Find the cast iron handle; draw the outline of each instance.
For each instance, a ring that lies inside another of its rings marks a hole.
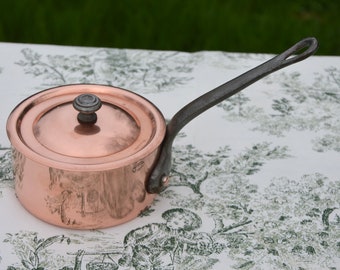
[[[149,193],[158,193],[162,191],[167,183],[171,167],[171,159],[172,145],[175,138],[179,131],[188,123],[193,119],[205,111],[242,90],[260,79],[273,72],[305,59],[315,53],[318,47],[318,42],[315,38],[312,37],[301,40],[290,48],[266,62],[235,78],[223,84],[201,96],[185,106],[180,111],[176,113],[168,124],[164,141],[162,143],[160,155],[158,161],[150,175],[146,188]]]

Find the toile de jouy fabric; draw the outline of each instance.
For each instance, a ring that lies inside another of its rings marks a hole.
[[[158,51],[0,43],[0,228],[0,269],[15,270],[38,270],[157,269],[333,269],[340,269],[340,57],[314,56],[270,75],[209,110],[188,124],[176,138],[173,149],[173,164],[169,187],[159,195],[150,208],[132,221],[115,227],[99,230],[75,230],[59,228],[39,220],[25,210],[15,196],[11,158],[10,144],[6,134],[6,120],[12,109],[23,99],[41,90],[56,86],[75,83],[94,83],[111,85],[131,90],[149,99],[160,109],[166,119],[170,118],[184,105],[209,90],[268,60],[273,55],[234,53],[207,51],[192,53],[168,51]]]

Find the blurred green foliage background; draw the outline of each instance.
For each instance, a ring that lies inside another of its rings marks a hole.
[[[125,48],[190,51],[209,50],[218,50],[240,52],[254,52],[279,53],[306,36],[315,36],[320,41],[319,55],[340,55],[340,1],[336,0],[273,0],[269,1],[261,0],[116,0],[0,0],[0,41],[7,42],[34,43],[68,45]]]

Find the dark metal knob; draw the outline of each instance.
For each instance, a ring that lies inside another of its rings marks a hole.
[[[97,116],[95,112],[101,108],[102,104],[101,100],[95,95],[91,94],[82,94],[75,98],[73,102],[73,106],[79,113],[77,117],[79,123],[82,124],[95,124],[97,120]]]

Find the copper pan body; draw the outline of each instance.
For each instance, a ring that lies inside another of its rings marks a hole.
[[[153,202],[155,195],[147,192],[145,188],[149,175],[157,160],[161,143],[165,135],[165,122],[162,115],[155,106],[145,99],[129,91],[109,86],[80,84],[82,85],[69,85],[45,90],[26,99],[15,108],[9,117],[7,124],[7,133],[12,144],[16,194],[22,205],[35,216],[49,223],[66,228],[83,229],[94,229],[115,226],[135,218]],[[94,94],[102,99],[103,107],[97,111],[97,123],[89,127],[80,125],[77,119],[77,112],[72,106],[72,102],[77,95],[86,93]]]

